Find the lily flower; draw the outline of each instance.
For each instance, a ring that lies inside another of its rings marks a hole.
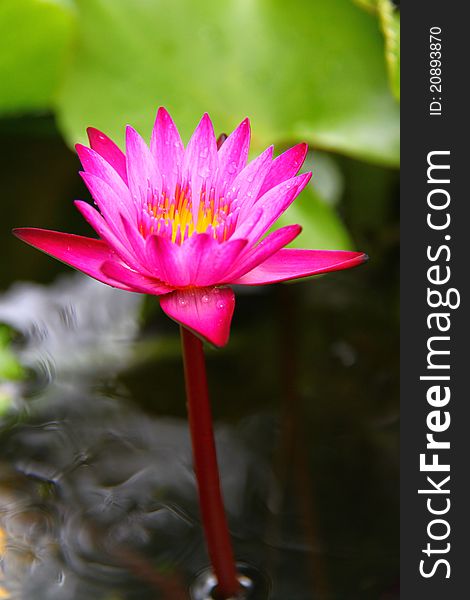
[[[364,262],[366,255],[360,252],[315,250],[284,248],[301,233],[301,225],[293,224],[265,234],[308,183],[312,173],[297,175],[307,153],[307,145],[301,142],[274,159],[272,146],[247,164],[250,139],[250,122],[246,118],[218,149],[212,123],[207,113],[203,116],[185,149],[173,120],[164,108],[159,108],[149,146],[131,126],[126,128],[126,154],[104,134],[93,128],[87,129],[91,148],[78,144],[76,148],[84,170],[81,174],[98,208],[77,200],[75,205],[98,235],[99,239],[34,228],[21,228],[14,231],[15,235],[29,244],[96,279],[116,288],[158,296],[163,312],[199,336],[217,346],[224,346],[228,341],[235,300],[231,284],[258,286],[349,268]]]

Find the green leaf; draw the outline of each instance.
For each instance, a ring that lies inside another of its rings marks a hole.
[[[312,145],[381,163],[397,165],[399,152],[398,109],[388,88],[383,56],[383,40],[374,18],[347,0],[260,0],[215,2],[211,0],[77,0],[79,29],[74,54],[58,101],[59,123],[71,144],[84,139],[85,128],[90,125],[98,127],[122,143],[125,123],[132,123],[143,134],[149,135],[157,106],[166,105],[187,140],[203,112],[209,112],[214,121],[217,132],[230,132],[247,114],[253,121],[253,146],[258,151],[272,143],[283,145],[304,139]]]
[[[385,40],[385,54],[387,65],[390,84],[393,93],[398,100],[400,100],[400,17],[399,12],[395,9],[390,0],[378,0],[378,10],[381,26]]]
[[[394,6],[391,0],[354,0],[357,5],[378,16],[380,24],[385,40],[385,56],[391,90],[398,101],[400,100],[400,13]]]
[[[334,158],[330,155],[316,151],[308,154],[302,171],[313,171],[313,178],[305,189],[276,223],[273,229],[290,224],[301,224],[302,232],[290,246],[300,248],[349,250],[354,249],[350,237],[335,208],[343,196],[344,188],[343,175]]]
[[[8,412],[11,407],[13,402],[12,398],[8,392],[4,390],[0,387],[0,417],[1,417],[8,413]],[[0,596],[1,598],[1,593],[4,588],[0,587]],[[9,596],[4,596],[7,598]],[[1,530],[0,535],[1,537]]]
[[[274,229],[291,224],[299,224],[303,227],[301,234],[289,246],[297,248],[348,250],[354,250],[353,245],[345,227],[342,223],[334,208],[319,196],[315,189],[313,184],[309,184],[276,223]]]
[[[47,109],[51,108],[52,100],[63,72],[73,26],[73,12],[69,3],[62,0],[0,0],[0,79],[3,83],[0,95],[0,113],[11,113]]]
[[[357,5],[372,13],[376,13],[377,9],[377,1],[379,0],[353,0]]]
[[[13,381],[22,379],[25,375],[24,370],[15,355],[10,348],[10,334],[7,328],[3,326],[0,326],[0,381],[2,380]]]

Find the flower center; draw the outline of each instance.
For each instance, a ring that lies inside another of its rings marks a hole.
[[[145,238],[149,235],[162,235],[171,239],[173,243],[181,244],[194,233],[207,233],[220,241],[226,241],[232,234],[235,226],[238,210],[232,210],[232,202],[217,196],[213,187],[207,191],[204,187],[201,191],[198,206],[194,207],[191,197],[191,191],[188,185],[182,187],[178,183],[173,196],[163,192],[158,195],[151,195],[144,207],[139,228],[141,233]]]

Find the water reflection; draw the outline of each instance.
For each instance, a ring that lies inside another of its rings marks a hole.
[[[114,289],[74,274],[62,278],[53,285],[15,284],[0,300],[0,320],[14,331],[13,349],[28,372],[25,380],[1,382],[11,401],[9,409],[0,414],[0,551],[3,576],[0,595],[20,600],[132,600],[188,598],[190,584],[209,564],[201,531],[186,419],[174,416],[184,412],[178,340],[169,336],[157,320],[151,331],[142,332],[143,297]],[[382,408],[375,420],[358,415],[359,429],[342,425],[338,415],[355,415],[312,394],[306,373],[310,367],[300,362],[312,359],[308,352],[294,358],[295,341],[288,340],[279,356],[285,367],[293,360],[300,372],[290,375],[276,392],[274,343],[264,344],[274,354],[258,364],[259,379],[251,378],[249,394],[241,395],[233,373],[259,360],[257,345],[248,344],[251,354],[233,353],[237,337],[224,353],[208,354],[215,405],[238,416],[215,428],[223,489],[237,558],[265,573],[272,582],[271,600],[307,600],[313,598],[373,598],[377,588],[384,590],[390,579],[389,555],[380,553],[381,537],[365,537],[360,527],[343,508],[344,493],[337,481],[357,485],[354,517],[366,523],[375,507],[391,494],[379,473],[388,472],[395,459],[393,423]],[[327,332],[324,339],[331,340],[331,358],[350,370],[356,367],[361,353],[341,329],[336,337]],[[376,562],[376,580],[356,579],[374,555]],[[256,319],[260,331],[273,331],[273,312]],[[370,503],[360,508],[368,476],[374,493]],[[342,397],[336,386],[354,384],[346,380],[329,382],[331,397]],[[283,417],[264,404],[272,396]],[[307,399],[309,426],[304,425],[303,399]],[[242,406],[256,396],[259,400],[247,410]],[[354,593],[348,594],[348,576],[354,581]],[[312,486],[317,476],[324,485]],[[286,313],[285,297],[279,307]],[[249,297],[249,307],[259,300]],[[136,379],[143,388],[133,388]],[[354,392],[347,399],[354,404]],[[327,389],[325,380],[318,388]]]
[[[16,283],[0,300],[0,323],[5,323],[22,335],[17,351],[22,363],[34,371],[39,380],[46,384],[57,378],[72,384],[84,378],[89,379],[99,375],[113,375],[126,364],[132,351],[131,344],[139,330],[139,312],[144,297],[116,290],[78,274],[63,276],[54,285],[46,286],[29,283]]]
[[[192,575],[208,564],[199,523],[195,484],[191,468],[191,453],[186,423],[175,420],[150,420],[121,401],[83,394],[67,395],[62,391],[63,405],[53,401],[54,421],[49,406],[35,412],[35,422],[14,424],[3,437],[3,461],[9,461],[9,476],[3,478],[5,489],[2,493],[2,520],[7,542],[4,560],[5,577],[10,589],[19,589],[21,598],[106,598],[112,589],[119,598],[155,598],[155,587],[163,595],[165,584],[185,588]],[[260,504],[266,491],[268,467],[249,453],[236,433],[229,428],[219,428],[216,435],[222,472],[222,480],[231,526],[241,541],[248,535],[249,542],[256,527],[255,515],[250,514],[254,496]],[[68,406],[80,404],[80,411],[70,411]]]
[[[141,297],[121,292],[79,276],[66,277],[50,288],[28,284],[15,285],[0,301],[0,319],[22,335],[16,343],[17,354],[32,374],[28,381],[16,385],[26,393],[24,403],[6,417],[2,434],[2,465],[1,512],[4,580],[11,597],[41,599],[130,598],[183,598],[192,575],[208,564],[200,528],[187,425],[183,420],[150,418],[117,394],[96,393],[96,383],[115,374],[129,362],[138,328]],[[266,486],[266,466],[250,454],[237,434],[227,427],[216,430],[223,485],[230,522],[240,537],[246,529],[247,482],[250,496],[257,495],[260,502]]]
[[[185,423],[168,421],[153,422],[118,405],[110,412],[98,397],[67,398],[67,403],[79,401],[87,416],[82,419],[71,417],[65,410],[55,422],[45,422],[47,411],[37,415],[38,424],[13,426],[3,441],[6,452],[4,457],[15,471],[9,474],[13,478],[2,496],[2,518],[8,542],[4,560],[5,576],[9,586],[23,582],[22,598],[75,598],[100,597],[98,590],[130,588],[121,597],[131,597],[138,578],[141,585],[155,582],[158,572],[185,579],[207,564],[198,518],[195,484],[192,476],[190,447]],[[234,434],[225,429],[218,432],[223,485],[233,526],[241,532],[238,521],[243,521],[244,486],[250,465],[246,452]],[[97,588],[92,597],[87,589],[93,581]],[[95,426],[105,419],[107,426]],[[26,592],[35,589],[35,597]],[[54,568],[58,573],[51,578]],[[75,591],[70,595],[70,584]]]

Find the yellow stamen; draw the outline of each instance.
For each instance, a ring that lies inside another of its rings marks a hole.
[[[187,188],[183,188],[178,184],[175,190],[174,198],[165,194],[159,198],[157,197],[147,203],[147,213],[151,221],[155,220],[156,224],[147,225],[145,220],[141,223],[139,230],[143,236],[164,230],[164,226],[171,225],[171,240],[175,243],[178,237],[178,242],[182,243],[195,232],[204,233],[210,228],[215,230],[225,217],[229,214],[230,206],[222,197],[217,203],[213,195],[208,195],[205,190],[202,191],[196,218],[194,219],[191,197],[187,192]],[[224,240],[228,237],[225,229],[222,235]]]

